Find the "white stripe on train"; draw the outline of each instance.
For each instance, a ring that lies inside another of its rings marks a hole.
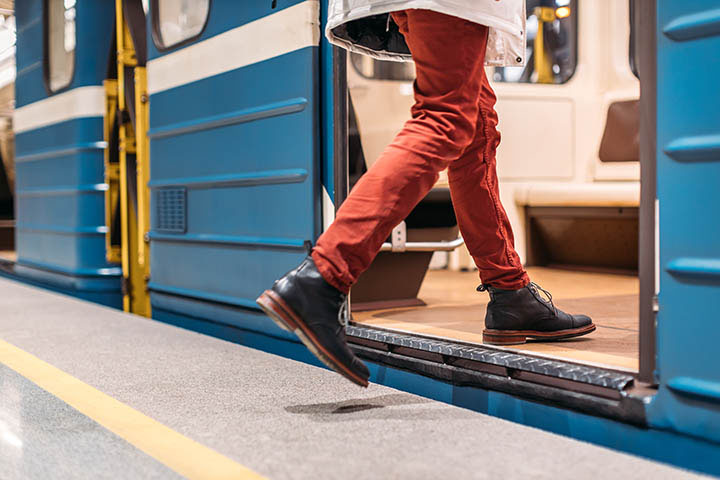
[[[151,95],[269,59],[307,47],[320,45],[320,14],[318,0],[306,1],[181,49],[148,62],[148,90]]]
[[[156,93],[266,60],[310,46],[319,46],[321,36],[319,0],[308,0],[298,4],[148,62],[148,89],[150,94]],[[69,120],[90,117],[103,117],[105,113],[103,86],[86,86],[73,89],[21,107],[15,110],[13,127],[16,134]]]
[[[15,134],[74,119],[90,117],[103,117],[105,113],[105,95],[103,86],[86,86],[73,89],[24,106],[16,109],[13,116],[13,127]]]

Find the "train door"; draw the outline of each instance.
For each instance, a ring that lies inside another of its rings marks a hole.
[[[16,260],[7,271],[34,283],[113,306],[119,306],[120,268],[105,257],[104,193],[106,186],[103,176],[103,82],[112,35],[113,2],[77,2],[73,0],[28,0],[14,3],[14,11],[17,21],[17,72],[15,80],[15,107],[12,126],[14,132],[15,210],[18,221],[15,227]]]
[[[662,388],[653,409],[655,422],[695,435],[720,440],[719,406],[720,392],[720,372],[717,368],[718,313],[720,309],[720,228],[717,220],[720,215],[720,116],[720,96],[717,89],[720,61],[715,53],[720,47],[720,18],[716,2],[708,0],[681,2],[660,0],[657,12],[657,191],[659,227],[659,284],[657,326],[657,376]]]
[[[627,372],[638,370],[638,232],[639,198],[638,109],[639,79],[633,74],[630,55],[630,1],[586,2],[579,0],[527,0],[528,24],[527,67],[486,69],[497,95],[502,141],[497,155],[502,200],[512,222],[518,250],[534,280],[553,292],[555,303],[572,313],[589,313],[600,327],[587,338],[551,344],[529,344],[509,348],[576,362],[596,364]],[[369,270],[360,278],[351,295],[355,322],[361,325],[477,344],[482,343],[483,318],[488,298],[475,292],[479,277],[458,235],[446,177],[442,176],[432,191],[396,230]],[[349,120],[349,172],[351,180],[371,164],[400,129],[412,104],[413,65],[378,61],[351,53],[348,60]]]
[[[152,0],[150,6],[152,31],[148,37],[148,86],[150,109],[149,131],[151,166],[149,186],[151,193],[151,279],[149,283],[154,317],[170,321],[182,314],[234,323],[237,315],[245,315],[251,321],[262,322],[255,300],[262,290],[301,261],[320,232],[319,132],[319,63],[320,13],[318,1],[282,0],[277,2]]]

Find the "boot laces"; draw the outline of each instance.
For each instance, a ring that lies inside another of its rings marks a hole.
[[[491,302],[494,301],[495,296],[494,295],[494,290],[492,286],[490,285],[480,284],[476,289],[476,291],[481,292],[488,292]]]
[[[548,291],[544,289],[534,282],[531,282],[528,286],[531,291],[535,297],[537,299],[552,309],[553,313],[557,314],[557,309],[554,305],[552,299],[552,295]],[[544,293],[547,298],[543,298],[540,294],[540,292]]]
[[[341,306],[338,313],[338,322],[344,327],[348,326],[349,317],[349,304],[347,296],[344,296]]]

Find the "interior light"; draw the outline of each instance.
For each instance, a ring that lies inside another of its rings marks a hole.
[[[569,17],[571,13],[571,11],[570,7],[561,7],[556,9],[556,18],[561,19]]]

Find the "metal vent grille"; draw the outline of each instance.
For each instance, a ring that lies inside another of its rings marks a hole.
[[[173,187],[171,188],[162,188],[157,190],[157,223],[156,230],[161,232],[170,233],[186,233],[186,188],[182,187]]]

